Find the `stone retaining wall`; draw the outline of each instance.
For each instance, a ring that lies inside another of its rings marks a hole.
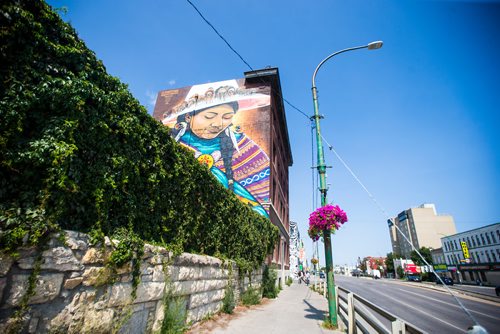
[[[172,301],[167,296],[176,296],[187,311],[187,321],[193,323],[220,311],[225,291],[229,281],[229,265],[216,258],[185,253],[175,258],[163,248],[145,244],[140,270],[140,282],[137,287],[137,297],[132,299],[132,266],[128,264],[114,272],[104,264],[112,249],[110,240],[106,238],[106,247],[96,248],[90,246],[86,234],[65,230],[66,239],[55,236],[50,240],[48,249],[43,252],[39,275],[36,277],[35,294],[29,298],[29,309],[20,320],[21,332],[30,333],[58,332],[81,333],[140,333],[159,332],[164,316],[165,304]],[[33,249],[22,249],[17,259],[2,255],[0,261],[0,333],[4,333],[16,318],[13,313],[20,306],[28,288],[30,275],[33,271],[38,253]],[[240,279],[237,267],[232,263],[232,282],[236,298],[249,287],[260,287],[262,279],[262,270],[255,271],[252,275]]]

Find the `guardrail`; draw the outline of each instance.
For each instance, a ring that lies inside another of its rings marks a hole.
[[[385,310],[346,289],[335,286],[337,302],[336,301],[339,324],[339,330],[345,331],[349,334],[361,333],[408,334],[424,334],[425,332],[417,327],[408,323]],[[317,282],[313,284],[314,290],[322,294],[326,297],[326,291],[327,287],[325,282]]]

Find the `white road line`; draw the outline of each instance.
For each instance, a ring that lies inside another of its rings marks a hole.
[[[427,296],[422,295],[414,292],[402,289],[397,289],[406,293],[410,293],[418,296],[422,298],[424,298],[435,301],[451,306],[462,309],[459,306],[454,303],[451,303],[447,302],[437,299]],[[491,318],[495,320],[500,320],[500,318],[499,317],[495,317],[484,313],[468,309],[469,311],[483,316]]]
[[[386,298],[388,298],[396,302],[404,305],[409,308],[413,309],[428,316],[429,317],[441,322],[451,327],[455,328],[461,332],[466,333],[467,331],[462,328],[456,326],[443,320],[436,317],[431,314],[430,314],[412,306],[406,303],[404,303],[399,300],[382,293],[375,290],[373,290],[381,295],[382,295]]]

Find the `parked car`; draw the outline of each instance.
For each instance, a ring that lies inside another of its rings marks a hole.
[[[442,281],[447,285],[453,285],[454,283],[452,279],[448,277],[441,277]],[[438,279],[440,278],[436,278],[436,284],[442,284],[440,280]]]
[[[408,281],[420,282],[422,281],[420,276],[418,275],[408,275],[407,278]]]

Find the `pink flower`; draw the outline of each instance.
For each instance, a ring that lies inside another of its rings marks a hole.
[[[308,233],[311,238],[315,241],[319,239],[322,234],[323,230],[338,230],[344,223],[348,221],[347,215],[338,205],[334,206],[330,204],[319,208],[310,214],[309,221],[309,226]]]

